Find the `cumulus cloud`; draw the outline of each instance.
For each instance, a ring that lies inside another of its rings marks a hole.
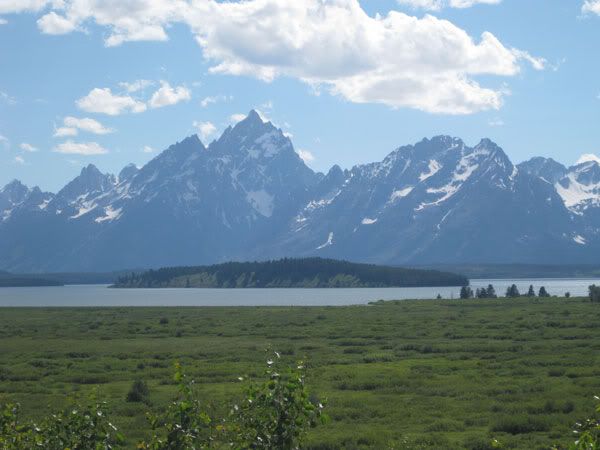
[[[19,145],[19,148],[24,151],[29,152],[37,152],[38,150],[39,149],[30,144],[24,142]]]
[[[581,155],[579,159],[575,162],[576,165],[588,162],[595,162],[599,164],[600,164],[600,159],[597,155],[589,153],[590,154],[585,154]]]
[[[200,122],[194,121],[193,124],[194,127],[197,128],[200,133],[203,140],[206,140],[211,136],[215,134],[217,130],[216,126],[212,123],[208,121],[204,122]]]
[[[75,31],[78,27],[76,23],[52,11],[40,18],[37,22],[38,26],[42,32],[46,34],[55,35],[60,35],[69,33]]]
[[[168,82],[161,81],[161,86],[152,96],[149,102],[150,107],[157,108],[176,104],[182,101],[189,101],[191,98],[191,93],[189,89],[183,86],[172,88]]]
[[[455,8],[468,8],[480,4],[485,4],[492,5],[501,3],[502,0],[397,0],[400,5],[407,6],[417,9],[423,9],[431,11],[438,11],[446,7]]]
[[[298,149],[297,152],[298,156],[307,164],[314,161],[315,159],[314,155],[309,150],[303,149]]]
[[[532,63],[535,69],[543,69],[545,62],[523,51],[505,46],[493,34],[486,32],[476,39],[451,22],[428,15],[419,18],[393,10],[384,15],[369,16],[362,8],[358,0],[300,0],[284,2],[277,0],[249,0],[241,2],[222,2],[214,0],[140,0],[124,2],[91,0],[63,0],[61,8],[54,7],[40,21],[52,13],[60,15],[76,29],[88,21],[109,29],[105,44],[111,46],[138,40],[164,40],[168,38],[166,30],[174,23],[186,23],[194,34],[212,73],[252,76],[269,82],[282,75],[299,79],[317,90],[325,89],[352,102],[385,104],[394,107],[410,107],[434,113],[465,114],[500,108],[507,90],[491,81],[485,87],[479,84],[478,77],[482,75],[515,76],[522,70],[523,62]],[[497,3],[497,0],[418,0],[426,6],[446,5],[463,9],[478,3]],[[161,105],[174,95],[157,96],[155,105]],[[586,0],[585,9],[592,10],[597,0]],[[176,98],[185,98],[183,91],[174,91]]]
[[[215,96],[208,96],[203,99],[200,103],[202,107],[207,107],[212,104],[219,103],[217,102],[231,101],[233,98],[233,96],[219,95]]]
[[[126,96],[113,94],[110,88],[94,88],[88,95],[76,101],[76,103],[79,108],[87,112],[96,113],[101,113],[109,115],[119,115],[126,112],[139,113],[145,111],[147,108],[145,104],[129,96]]]
[[[96,120],[89,118],[77,118],[69,116],[64,118],[63,122],[64,126],[56,129],[54,136],[56,137],[73,136],[77,135],[79,130],[95,134],[102,135],[113,133],[114,130],[106,127]]]
[[[7,93],[2,91],[0,91],[0,101],[6,103],[10,105],[14,105],[16,102],[15,98],[14,98]]]
[[[21,156],[16,156],[15,155],[14,162],[21,165],[25,164],[25,161],[23,157]]]
[[[35,12],[39,11],[51,3],[51,0],[0,0],[0,14],[13,13],[31,12]],[[57,1],[56,3],[58,7],[59,6]]]
[[[140,79],[141,80],[136,80],[132,82],[119,82],[119,86],[126,90],[129,93],[134,93],[145,89],[155,84],[155,82],[150,80]]]
[[[67,154],[72,154],[83,155],[87,156],[104,154],[108,153],[108,150],[104,148],[99,144],[95,142],[84,142],[80,143],[71,141],[67,141],[56,146],[53,151],[58,153]]]
[[[582,12],[585,13],[591,13],[595,14],[600,15],[600,0],[585,0],[585,1],[582,7]]]
[[[10,146],[9,145],[9,139],[4,136],[0,134],[0,145],[6,147]]]
[[[230,122],[234,124],[236,124],[246,118],[246,116],[245,114],[237,113],[236,114],[232,114],[230,117]]]

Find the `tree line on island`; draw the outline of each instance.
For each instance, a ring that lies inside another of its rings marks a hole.
[[[433,270],[413,269],[365,264],[322,258],[302,258],[298,259],[286,258],[281,260],[258,262],[231,262],[208,266],[186,267],[172,267],[121,276],[113,286],[120,288],[162,288],[166,287],[197,288],[288,288],[292,287],[313,288],[404,287],[447,286],[460,286],[468,284],[468,279],[461,275]]]

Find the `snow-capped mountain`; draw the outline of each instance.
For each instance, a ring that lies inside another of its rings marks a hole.
[[[0,269],[19,271],[114,270],[292,256],[323,256],[392,264],[472,262],[540,263],[593,262],[600,246],[600,163],[589,160],[568,169],[549,159],[535,158],[516,167],[496,144],[486,139],[471,148],[458,138],[440,136],[394,150],[383,161],[358,166],[346,171],[335,165],[326,175],[314,172],[304,164],[283,132],[252,110],[246,119],[227,129],[220,138],[206,146],[195,135],[171,146],[143,167],[127,166],[116,176],[102,173],[91,164],[55,195],[13,182],[0,191]]]

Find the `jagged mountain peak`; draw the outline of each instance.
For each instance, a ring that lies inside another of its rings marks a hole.
[[[127,165],[119,172],[118,178],[118,182],[121,183],[125,181],[129,181],[131,179],[138,173],[140,169],[135,164],[131,163]]]
[[[553,159],[552,158],[538,157],[534,157],[517,165],[519,169],[529,174],[540,178],[552,184],[557,182],[564,177],[567,172],[567,168]]]
[[[18,193],[24,194],[28,192],[29,190],[30,189],[19,180],[15,179],[10,182],[4,186],[4,187],[0,192],[6,193],[7,194],[11,193],[16,194],[20,194]]]

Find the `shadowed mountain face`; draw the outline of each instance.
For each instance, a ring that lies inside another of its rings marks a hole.
[[[312,172],[297,155],[290,140],[279,130],[253,112],[207,147],[194,135],[172,146],[141,168],[129,165],[116,176],[102,173],[91,164],[55,195],[13,182],[0,191],[0,268],[15,271],[97,271],[177,265],[209,264],[230,260],[264,259],[285,256],[320,256],[390,264],[455,263],[541,263],[594,262],[600,243],[597,226],[600,222],[600,165],[592,161],[568,168],[548,159],[536,158],[515,167],[501,149],[486,138],[472,148],[456,138],[441,136],[397,149],[380,162],[358,166],[346,171],[335,165],[327,175]]]

